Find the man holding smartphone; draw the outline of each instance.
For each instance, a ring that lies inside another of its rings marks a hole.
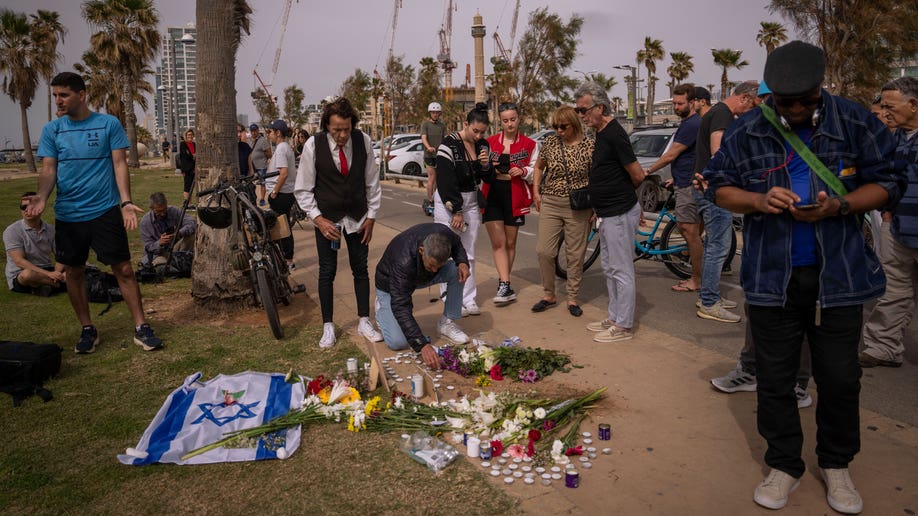
[[[758,433],[768,442],[764,461],[772,470],[754,491],[754,502],[766,508],[781,509],[805,472],[802,454],[803,437],[795,390],[804,335],[811,349],[812,373],[818,387],[816,453],[829,504],[835,511],[854,515],[864,507],[847,468],[860,448],[859,425],[860,370],[858,353],[864,302],[882,295],[886,280],[875,253],[864,243],[859,214],[875,209],[892,209],[902,196],[907,183],[902,164],[893,161],[895,144],[887,128],[863,107],[822,90],[826,61],[822,49],[797,40],[774,50],[767,58],[764,77],[774,97],[727,128],[719,151],[705,167],[706,198],[729,210],[744,214],[744,255],[741,272],[756,356]],[[814,156],[800,156],[804,146]]]

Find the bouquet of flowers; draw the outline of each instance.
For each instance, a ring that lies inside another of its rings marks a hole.
[[[527,383],[533,383],[557,371],[568,372],[572,366],[570,356],[559,351],[519,346],[510,339],[501,345],[493,348],[477,340],[470,346],[447,345],[440,348],[439,352],[444,368],[465,377],[477,376],[477,386],[488,386],[489,380],[502,381],[506,376]]]

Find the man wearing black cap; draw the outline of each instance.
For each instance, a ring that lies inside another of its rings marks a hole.
[[[756,351],[759,433],[768,441],[765,462],[772,470],[754,492],[754,502],[771,509],[783,508],[805,469],[801,455],[803,438],[794,390],[804,334],[812,352],[812,371],[818,387],[816,452],[830,507],[841,513],[859,513],[864,505],[846,468],[859,450],[859,379],[858,350],[863,303],[882,294],[886,280],[875,253],[863,242],[860,214],[877,208],[890,209],[900,200],[907,182],[901,166],[892,160],[896,146],[887,129],[864,108],[820,89],[826,67],[822,49],[796,40],[773,51],[768,57],[763,75],[774,96],[726,130],[721,147],[703,173],[709,185],[706,196],[724,208],[744,214],[744,256],[741,274]]]

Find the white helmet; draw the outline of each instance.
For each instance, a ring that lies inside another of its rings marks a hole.
[[[435,102],[431,102],[428,106],[427,110],[429,111],[427,112],[441,112],[442,110],[441,106],[439,103]]]

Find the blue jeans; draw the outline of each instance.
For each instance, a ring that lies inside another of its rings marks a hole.
[[[724,263],[728,257],[732,234],[732,213],[708,201],[702,194],[695,191],[693,193],[698,211],[704,223],[705,234],[700,297],[702,304],[707,307],[713,306],[721,297],[719,286],[721,274]]]
[[[387,292],[376,289],[376,320],[387,346],[393,350],[398,350],[408,348],[408,342],[391,309],[391,295]],[[443,265],[428,285],[423,285],[422,287],[446,282],[447,286],[443,315],[452,320],[457,320],[461,318],[463,291],[463,285],[459,282],[457,265],[450,259],[446,264]]]

